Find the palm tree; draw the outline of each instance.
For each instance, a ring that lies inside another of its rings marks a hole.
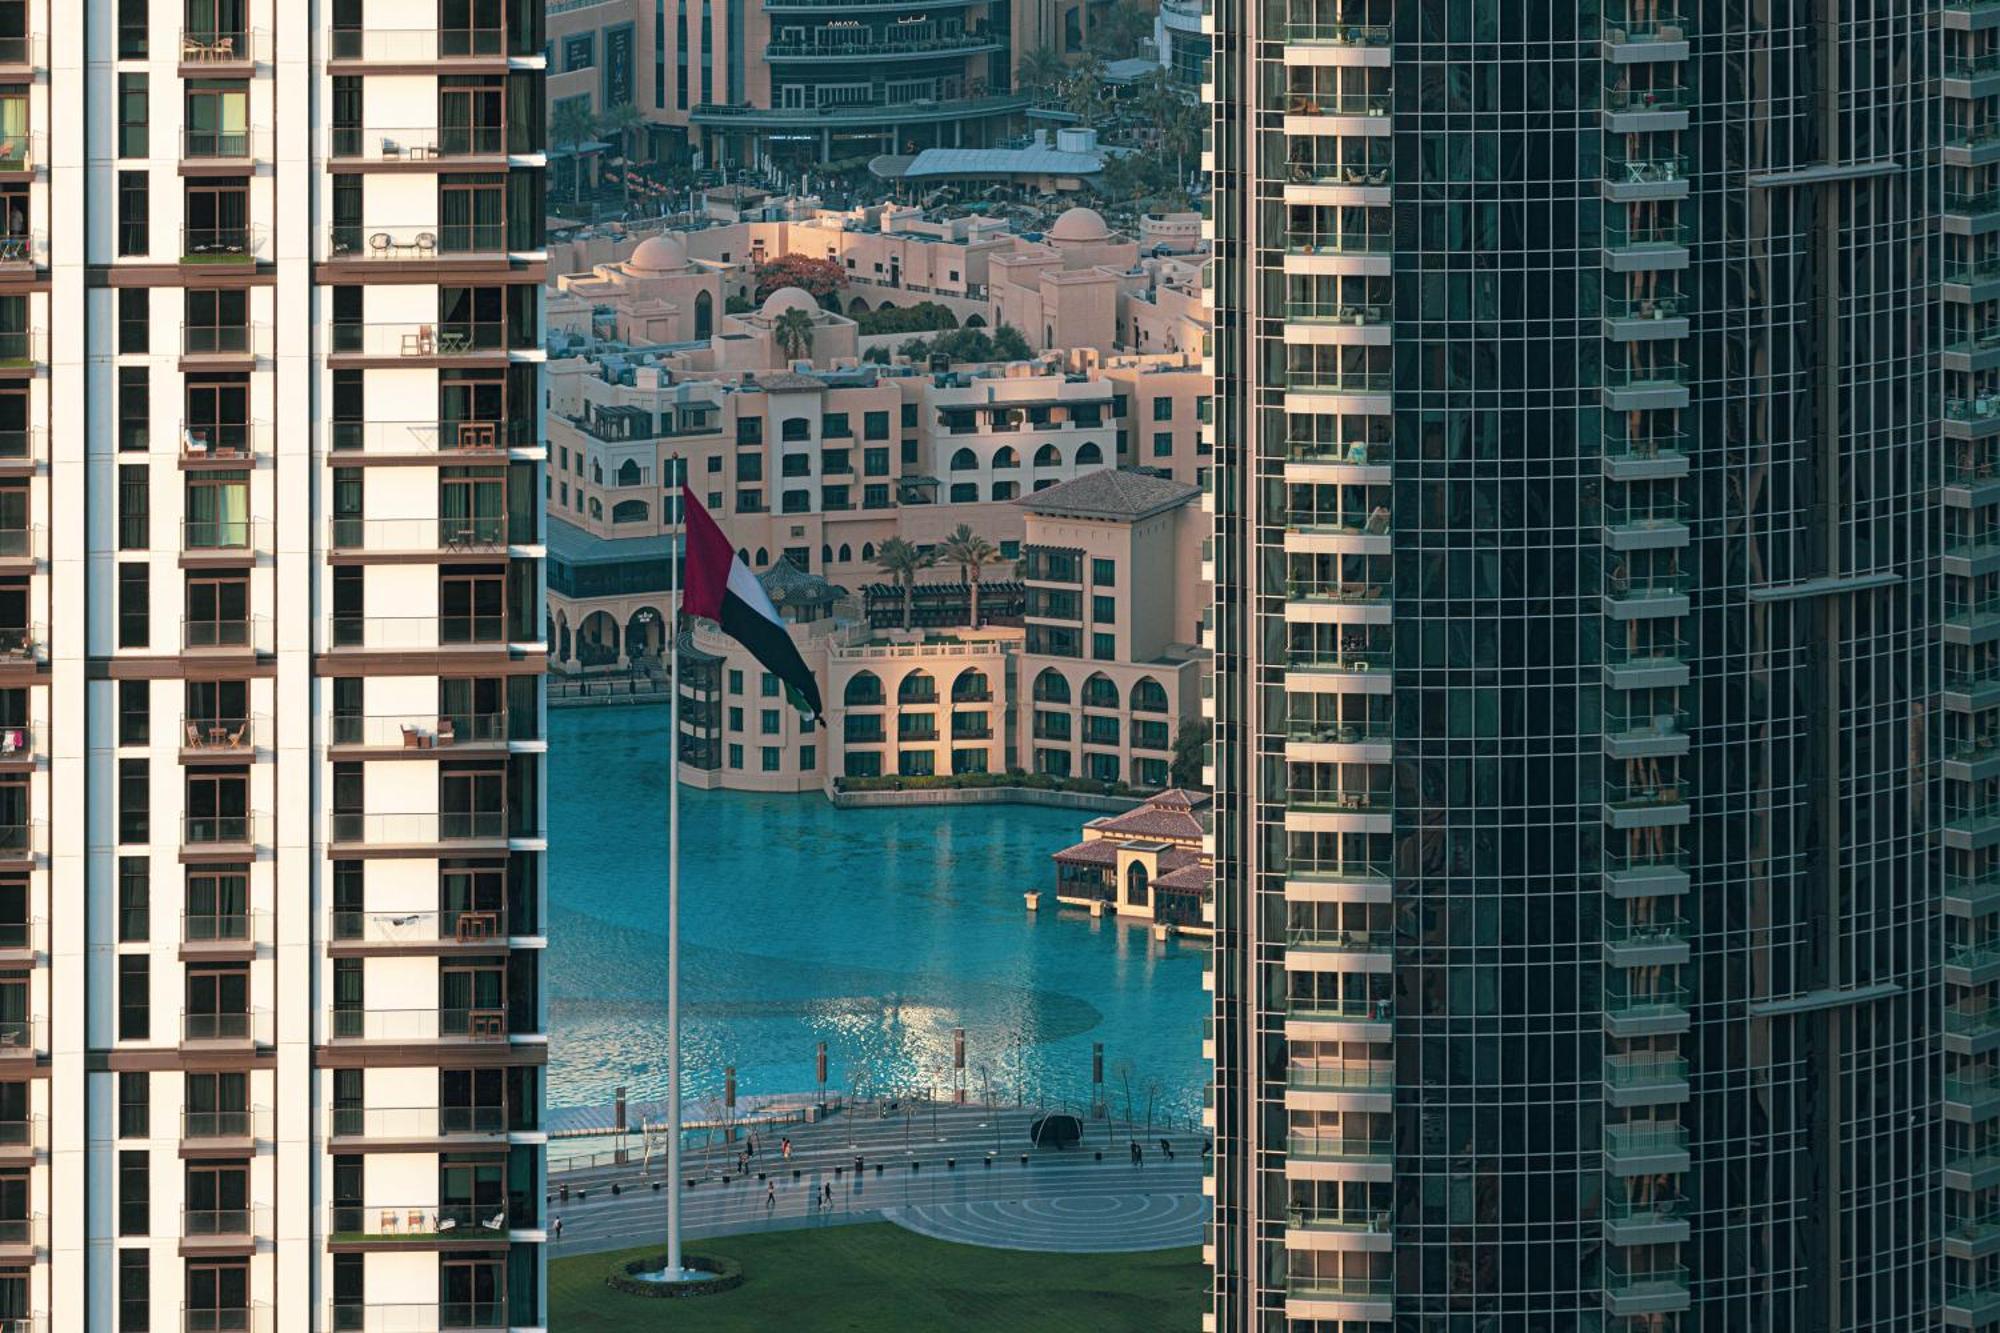
[[[1038,93],[1049,91],[1056,87],[1067,72],[1067,64],[1060,52],[1053,47],[1044,45],[1028,52],[1022,57],[1017,70],[1018,81],[1025,90]]]
[[[942,558],[959,566],[962,582],[969,583],[971,628],[976,629],[980,626],[979,604],[982,567],[999,559],[999,551],[985,538],[976,534],[965,524],[960,524],[942,543],[941,552]]]
[[[633,102],[627,101],[612,106],[597,120],[596,131],[612,138],[619,148],[625,213],[629,216],[631,208],[631,147],[630,136],[647,125],[647,117]]]
[[[577,97],[557,103],[551,116],[550,133],[557,146],[567,148],[571,157],[572,202],[580,197],[581,146],[594,138],[596,131],[596,119],[591,111],[588,97]]]
[[[810,357],[814,332],[814,322],[812,314],[806,310],[794,308],[780,313],[773,326],[773,333],[779,349],[789,358]]]
[[[913,587],[917,572],[936,563],[935,553],[921,551],[901,537],[893,537],[883,542],[877,551],[876,562],[879,569],[892,576],[902,595],[901,628],[909,629],[912,616]]]

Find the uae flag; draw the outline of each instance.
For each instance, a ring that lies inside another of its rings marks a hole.
[[[818,723],[822,720],[822,703],[815,678],[795,646],[785,624],[762,585],[731,546],[723,531],[686,486],[682,487],[682,504],[686,541],[683,603],[688,612],[714,621],[782,682],[794,704]]]

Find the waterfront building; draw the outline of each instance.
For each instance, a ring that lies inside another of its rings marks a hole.
[[[560,0],[550,16],[551,106],[577,99],[595,115],[629,102],[645,113],[656,150],[716,168],[826,164],[940,146],[967,147],[991,144],[1015,128],[1034,99],[1015,80],[1014,71],[1024,55],[1046,45],[1079,52],[1093,9],[1083,0],[1020,6],[991,0],[945,0],[899,5],[808,0],[725,0],[718,6],[673,0]]]
[[[0,0],[0,96],[12,110],[0,157],[7,232],[0,240],[0,918],[0,1327],[43,1333],[148,1329],[209,1333],[543,1326],[542,709],[540,442],[543,8],[540,0],[425,5]]]
[[[1986,1216],[1999,1081],[1990,1000],[1996,830],[1983,740],[1994,698],[1985,552],[2000,490],[1986,483],[1992,364],[1983,324],[1996,204],[1985,147],[1994,11],[1982,4],[1892,2],[1843,15],[1687,1],[1475,6],[1329,0],[1280,7],[1216,0],[1213,230],[1216,246],[1215,578],[1214,1303],[1208,1326],[1225,1333],[1527,1327],[1617,1330],[1993,1328],[2000,1315]]]
[[[1083,841],[1053,854],[1057,902],[1144,921],[1185,934],[1211,935],[1213,859],[1205,847],[1209,833],[1210,795],[1176,788],[1162,791],[1128,811],[1091,820],[1083,826]]]

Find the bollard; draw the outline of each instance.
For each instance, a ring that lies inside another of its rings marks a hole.
[[[984,1159],[984,1166],[990,1169],[994,1163],[994,1157],[989,1153]]]
[[[955,1170],[955,1158],[947,1158],[946,1163],[948,1170]]]
[[[792,1176],[795,1181],[799,1180],[801,1175],[800,1169],[795,1167],[792,1172]]]
[[[621,1188],[619,1184],[614,1182],[610,1188],[612,1196],[616,1197],[621,1194]]]
[[[656,1181],[652,1183],[651,1188],[653,1192],[659,1192],[662,1187],[660,1182]]]
[[[1094,1152],[1094,1160],[1101,1162],[1102,1160],[1102,1151],[1098,1150]]]
[[[1024,1168],[1028,1163],[1028,1155],[1023,1153],[1020,1157],[1020,1163]]]
[[[913,1173],[919,1171],[920,1167],[920,1162],[916,1160],[912,1160],[909,1164],[910,1168]]]
[[[883,1173],[883,1163],[878,1161],[875,1166],[875,1170],[878,1177]]]

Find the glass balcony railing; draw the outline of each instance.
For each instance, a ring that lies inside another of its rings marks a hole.
[[[1622,973],[1613,973],[1606,983],[1604,998],[1605,1012],[1619,1018],[1635,1019],[1675,1017],[1685,1013],[1690,998],[1688,988],[1676,982],[1663,982],[1644,988],[1636,987],[1625,981]]]
[[[1990,213],[2000,208],[2000,191],[1983,191],[1971,192],[1946,190],[1943,206],[1945,213],[1964,216],[1977,216]]]
[[[1383,116],[1389,114],[1392,98],[1386,93],[1314,92],[1294,92],[1286,94],[1285,113],[1292,116]]]
[[[1686,595],[1692,583],[1685,572],[1630,570],[1615,567],[1605,575],[1604,595],[1618,602],[1642,601]]]
[[[1285,373],[1284,388],[1296,391],[1322,391],[1352,393],[1387,393],[1393,388],[1393,377],[1390,371],[1328,366],[1291,368]]]
[[[1287,1211],[1287,1225],[1293,1229],[1352,1232],[1371,1234],[1388,1234],[1392,1229],[1392,1213],[1387,1209],[1308,1208],[1293,1205]]]
[[[420,1009],[332,1009],[328,1016],[333,1040],[361,1040],[471,1042],[504,1041],[508,1034],[508,1012],[504,1003],[481,1008],[447,1007]]]
[[[1393,1138],[1330,1133],[1326,1134],[1291,1134],[1286,1139],[1286,1155],[1302,1160],[1323,1161],[1377,1161],[1390,1159],[1396,1151]]]
[[[422,845],[455,841],[503,839],[508,834],[508,815],[506,809],[449,811],[434,813],[334,813],[331,817],[332,841],[344,843],[399,845]]]
[[[1393,236],[1386,231],[1358,230],[1342,233],[1288,234],[1286,248],[1289,253],[1301,255],[1325,254],[1332,255],[1380,254],[1390,252],[1394,247]]]
[[[1294,718],[1287,721],[1285,733],[1288,740],[1307,743],[1340,744],[1379,743],[1393,740],[1394,726],[1390,719],[1349,719]]]
[[[1388,1277],[1370,1277],[1333,1274],[1293,1274],[1286,1279],[1288,1294],[1295,1299],[1358,1300],[1385,1301],[1392,1299],[1394,1294],[1394,1280]]]
[[[1335,1091],[1346,1090],[1391,1090],[1394,1085],[1394,1064],[1389,1061],[1350,1061],[1342,1063],[1290,1065],[1286,1072],[1287,1085],[1295,1089]]]
[[[1307,925],[1288,927],[1285,937],[1287,948],[1319,952],[1354,954],[1388,954],[1393,951],[1394,935],[1391,930],[1351,930]]]
[[[1324,581],[1320,580],[1288,580],[1286,587],[1286,598],[1291,601],[1333,603],[1356,605],[1387,605],[1392,600],[1389,585],[1385,583]]]
[[[489,1136],[508,1132],[507,1110],[500,1106],[432,1106],[424,1107],[334,1107],[328,1112],[334,1137],[416,1140],[464,1135]]]
[[[1377,790],[1309,789],[1293,788],[1286,795],[1286,808],[1293,811],[1320,813],[1342,812],[1353,813],[1392,813],[1394,808],[1393,792],[1387,789]]]
[[[1985,52],[1972,54],[1946,55],[1942,65],[1944,77],[1955,79],[1971,79],[2000,72],[2000,52]],[[1948,0],[1946,8],[1952,7]]]
[[[1354,187],[1386,187],[1392,183],[1392,168],[1388,161],[1351,163],[1321,161],[1295,160],[1287,163],[1285,180],[1290,184],[1335,185]]]
[[[483,1234],[502,1238],[509,1228],[509,1211],[503,1199],[482,1203],[450,1203],[401,1206],[378,1205],[360,1206],[335,1206],[330,1209],[330,1239],[338,1241],[368,1238],[454,1238],[476,1239]]]
[[[1329,45],[1347,47],[1388,47],[1393,41],[1392,29],[1387,25],[1356,24],[1328,19],[1320,20],[1304,19],[1289,21],[1286,25],[1286,42],[1293,44]]]
[[[1630,1124],[1608,1126],[1605,1131],[1606,1151],[1616,1156],[1641,1157],[1687,1152],[1689,1141],[1685,1126],[1678,1124],[1641,1122]]]
[[[2000,1104],[2000,1071],[1981,1069],[1974,1067],[1947,1076],[1943,1082],[1946,1102],[1965,1104],[1977,1110]]]
[[[1648,1052],[1606,1056],[1604,1060],[1604,1082],[1616,1088],[1631,1089],[1666,1086],[1687,1082],[1689,1071],[1688,1061],[1681,1057]]]
[[[508,249],[505,223],[482,224],[340,225],[330,228],[329,257],[336,259],[401,260],[434,261],[439,255],[504,254]]]
[[[434,124],[414,127],[370,127],[336,126],[329,130],[328,149],[330,158],[387,161],[421,161],[475,157],[504,157],[508,151],[508,131],[504,125],[468,125],[444,126]]]
[[[1606,1290],[1615,1297],[1634,1298],[1649,1296],[1665,1297],[1686,1292],[1689,1279],[1687,1267],[1679,1264],[1666,1264],[1640,1269],[1627,1269],[1607,1263],[1604,1280]]]
[[[1608,152],[1605,157],[1605,180],[1616,185],[1662,184],[1687,181],[1689,172],[1688,160],[1684,154],[1666,152],[1637,154],[1629,157],[1617,152]]]
[[[323,1333],[464,1333],[469,1330],[504,1329],[510,1327],[508,1308],[505,1302],[443,1302],[436,1304],[371,1302],[365,1304],[337,1303],[329,1306]]]
[[[337,517],[329,520],[328,541],[331,548],[341,550],[436,552],[444,553],[491,552],[504,548],[510,539],[510,522],[504,514],[434,518],[407,518],[373,519],[357,517]]]
[[[1973,1038],[1987,1036],[2000,1031],[2000,1001],[1979,997],[1945,1005],[1944,1031],[1949,1035]]]
[[[1625,388],[1635,389],[1677,387],[1686,384],[1690,370],[1685,364],[1672,360],[1662,359],[1647,363],[1616,365],[1606,365],[1603,369],[1605,387],[1616,389]]]
[[[1642,246],[1686,246],[1691,238],[1692,228],[1687,219],[1673,218],[1660,221],[1632,222],[1621,212],[1608,209],[1603,228],[1604,246],[1619,249]]]
[[[1614,112],[1646,112],[1675,110],[1688,105],[1691,100],[1688,89],[1678,84],[1638,88],[1608,87],[1604,90],[1604,109]]]
[[[1393,1002],[1387,997],[1294,995],[1287,1001],[1286,1012],[1289,1018],[1310,1021],[1390,1022],[1393,1018]]]

